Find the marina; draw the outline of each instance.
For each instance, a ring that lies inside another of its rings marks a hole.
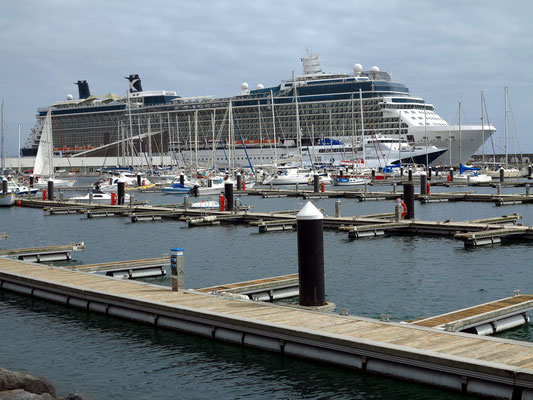
[[[90,8],[60,3],[2,6],[5,68],[1,94],[0,179],[0,398],[75,400],[228,399],[533,400],[533,251],[533,163],[529,85],[531,5],[490,1],[486,4],[397,3],[370,4],[289,2],[280,7],[266,2],[214,2],[178,4],[111,4],[97,0]]]
[[[206,242],[206,232],[210,232],[207,236],[218,235],[226,235],[230,232],[226,229],[231,229],[234,233],[231,234],[230,239],[239,232],[243,233],[248,232],[252,229],[257,233],[258,225],[251,224],[249,228],[238,228],[238,226],[246,227],[251,222],[256,221],[258,224],[261,219],[265,222],[275,224],[282,221],[288,222],[294,219],[302,200],[302,197],[268,198],[264,198],[260,196],[242,196],[237,192],[235,194],[239,196],[241,203],[245,198],[248,203],[252,202],[253,207],[247,210],[238,212],[235,210],[231,212],[226,211],[222,212],[218,211],[196,210],[188,208],[186,210],[183,203],[175,203],[176,199],[173,197],[170,198],[162,194],[152,193],[142,193],[136,194],[136,199],[145,201],[149,199],[151,204],[142,204],[118,206],[102,205],[95,204],[91,205],[76,205],[64,200],[46,201],[35,199],[21,199],[21,204],[24,207],[15,207],[9,212],[38,213],[45,224],[50,230],[56,223],[64,224],[65,218],[77,224],[83,224],[85,220],[92,220],[88,217],[88,213],[98,213],[100,209],[105,213],[122,216],[122,218],[107,218],[103,220],[97,218],[89,224],[91,225],[98,224],[93,227],[101,230],[97,226],[103,224],[108,229],[113,226],[122,230],[125,224],[131,224],[131,220],[132,212],[141,216],[149,211],[154,214],[163,212],[174,213],[171,219],[165,218],[167,222],[140,224],[133,224],[140,235],[144,231],[162,230],[167,231],[170,227],[169,223],[174,220],[181,226],[186,227],[186,220],[184,221],[182,217],[186,215],[193,218],[200,216],[211,215],[228,216],[232,217],[227,222],[238,222],[237,226],[233,228],[229,228],[225,222],[222,226],[205,227],[197,231],[189,229],[187,236],[192,235],[191,239],[185,239],[185,243],[195,237],[202,238],[201,242],[212,247],[216,243],[210,240]],[[347,242],[343,244],[344,239],[347,232],[345,230],[342,236],[338,234],[344,231],[338,229],[344,224],[345,226],[356,219],[358,225],[363,231],[369,224],[374,225],[384,224],[384,220],[389,220],[394,217],[392,200],[384,200],[373,202],[361,202],[356,198],[346,198],[342,199],[342,207],[338,209],[337,202],[337,198],[330,198],[314,199],[319,207],[323,208],[324,214],[329,214],[337,212],[342,215],[338,217],[325,217],[324,226],[328,229],[333,228],[330,235],[335,236],[328,236],[327,242],[331,244],[336,242],[336,246],[342,246],[349,253],[353,250],[353,246],[360,246],[355,243],[364,243],[369,241],[353,242]],[[187,284],[186,287],[196,287],[198,293],[203,293],[207,295],[213,292],[224,292],[230,285],[221,285],[221,283],[228,282],[248,282],[248,286],[259,278],[269,276],[283,276],[294,271],[288,270],[284,267],[285,261],[282,264],[274,263],[279,265],[278,269],[269,267],[269,273],[258,273],[251,270],[247,273],[241,268],[239,268],[240,273],[230,272],[229,266],[224,266],[219,263],[217,267],[222,267],[224,272],[224,276],[220,275],[221,271],[214,274],[219,277],[207,282],[203,277],[205,274],[197,275],[195,271],[197,265],[211,266],[212,269],[213,264],[207,260],[202,261],[203,257],[199,258],[197,252],[192,247],[185,244],[187,258],[186,280]],[[472,214],[473,219],[469,221],[465,220],[461,223],[460,213],[456,222],[452,223],[438,224],[436,225],[450,225],[448,229],[450,232],[457,229],[454,224],[460,225],[479,226],[475,229],[482,229],[488,224],[496,229],[510,223],[521,221],[524,217],[515,212],[502,217],[498,216],[491,217],[496,209],[490,212],[485,208],[483,214]],[[251,291],[235,289],[230,292],[229,297],[221,297],[227,301],[240,301],[236,297],[248,292],[247,296],[253,298],[255,295],[257,299],[262,298],[266,300],[273,298],[282,299],[285,293],[294,293],[294,278],[289,275],[286,281],[281,280],[280,287],[261,291],[261,287],[250,289]],[[73,266],[66,265],[60,268],[67,268],[78,274],[85,275],[82,271],[89,271],[91,267],[84,269],[84,265],[93,265],[97,269],[99,268],[98,264],[104,264],[102,274],[108,266],[113,269],[113,263],[108,262],[109,258],[106,260],[98,257],[90,256],[91,246],[85,241],[86,247],[82,253],[76,253],[76,259],[84,258],[88,255],[92,261]],[[426,211],[432,209],[431,214],[434,214],[437,209],[447,209],[455,203],[426,203],[417,202],[417,218],[414,222],[418,222],[423,225]],[[444,304],[437,308],[437,312],[429,312],[417,306],[414,307],[415,313],[410,312],[411,319],[418,318],[422,315],[436,315],[440,312],[449,312],[450,309],[460,309],[473,302],[468,302],[452,306]],[[337,304],[337,316],[345,309],[355,309],[360,308],[353,305],[353,301],[337,293],[337,289],[327,295],[331,300]],[[382,309],[375,314],[368,315],[367,313],[349,312],[351,318],[352,313],[371,320],[380,320],[379,314],[393,314],[393,324],[410,319],[410,318],[402,317],[402,313],[398,314],[386,309]],[[116,265],[117,275],[123,281],[122,277],[127,274],[129,278],[134,276],[129,274],[128,264],[134,265],[134,260],[130,256],[128,261],[121,262],[117,264],[123,264],[123,270],[121,265]],[[261,243],[260,248],[268,248],[270,242],[274,242],[279,247],[280,240],[275,238],[279,235],[261,235]],[[238,251],[243,262],[237,264],[246,265],[250,263],[257,265],[265,266],[265,263],[258,263],[246,251],[242,254],[242,247]],[[161,279],[168,282],[168,278],[161,275],[161,270],[156,267],[153,272],[153,277],[148,279],[156,280]],[[394,235],[389,237],[385,236],[378,240],[386,242],[401,240],[401,236]],[[237,239],[237,242],[242,243],[244,239],[248,244],[253,237],[249,233],[245,233],[247,238]],[[432,247],[432,235],[425,238],[421,236],[421,240]],[[491,299],[487,299],[487,301],[492,300],[499,295],[506,294],[497,292],[489,294]],[[10,237],[4,243],[9,244],[14,235],[18,235],[16,230],[10,233]],[[174,238],[166,248],[161,249],[160,243],[156,247],[160,249],[159,254],[169,249]],[[454,247],[453,235],[447,234],[451,239],[446,246]],[[521,188],[512,188],[502,188],[502,192],[518,190]],[[63,213],[59,212],[62,208],[73,211],[71,213]],[[483,297],[474,300],[474,304],[483,302]],[[396,188],[396,196],[401,193],[402,187]],[[145,265],[149,266],[150,262],[144,263],[139,260],[139,265]],[[505,253],[507,247],[503,247],[495,251],[502,251]],[[169,206],[165,206],[164,201],[173,201]],[[507,288],[507,294],[511,291],[519,287],[514,287],[511,289]],[[287,232],[280,235],[286,238],[281,240],[286,241]],[[246,221],[237,219],[242,219],[244,215],[248,215]],[[139,253],[141,259],[146,259],[143,253]],[[328,277],[337,273],[328,271]],[[44,208],[47,210],[45,214],[38,208]],[[441,190],[452,190],[454,189],[445,187]],[[165,263],[165,259],[160,259],[161,265]],[[230,246],[229,250],[221,250],[224,251],[234,252]],[[284,250],[284,254],[288,256],[290,252]],[[53,217],[47,216],[54,210]],[[485,258],[479,252],[477,257]],[[113,251],[107,251],[106,254],[113,254]],[[113,235],[113,230],[110,230],[108,234]],[[521,290],[526,290],[524,286],[520,286]],[[527,211],[524,223],[527,222]],[[120,237],[119,231],[117,231],[117,238]],[[92,230],[91,226],[87,226],[87,229]],[[174,235],[167,236],[170,240]],[[360,215],[354,219],[353,215]],[[96,246],[101,248],[101,243]],[[443,211],[447,214],[451,211]],[[218,230],[221,234],[215,234]],[[195,254],[189,254],[190,250]],[[276,209],[280,212],[271,211]],[[183,240],[186,237],[181,235]],[[253,239],[252,244],[257,240]],[[227,243],[226,240],[220,243]],[[218,246],[212,249],[215,251]],[[309,193],[314,193],[311,189]],[[292,230],[294,225],[290,225]],[[115,241],[111,240],[111,245]],[[167,277],[168,275],[168,265],[167,267]],[[364,209],[359,210],[360,206]],[[521,207],[527,207],[525,204]],[[122,271],[127,271],[127,273],[121,272]],[[475,390],[473,389],[464,389],[467,390]],[[285,207],[281,206],[285,203]],[[379,228],[387,228],[383,226]],[[393,369],[398,371],[401,369]],[[28,204],[29,208],[25,207]],[[141,280],[146,279],[141,277]],[[364,244],[365,247],[369,245]],[[231,280],[227,278],[229,276]]]

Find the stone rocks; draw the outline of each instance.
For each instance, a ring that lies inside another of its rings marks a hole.
[[[62,397],[56,397],[56,390],[46,378],[36,375],[27,373],[10,371],[0,368],[0,400],[55,400]],[[78,392],[74,392],[61,399],[66,400],[95,400],[92,396]]]
[[[82,393],[76,392],[72,392],[74,393],[71,393],[67,396],[62,399],[64,400],[95,400],[92,396]]]
[[[55,389],[46,378],[28,373],[10,371],[0,368],[0,392],[18,389],[22,389],[27,392],[39,395],[44,394],[50,394],[52,399],[56,397],[56,391]]]
[[[56,400],[56,398],[49,393],[37,394],[28,392],[22,389],[13,389],[15,390],[0,391],[0,400]]]

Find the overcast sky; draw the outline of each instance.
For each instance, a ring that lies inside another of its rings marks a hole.
[[[132,1],[17,0],[0,2],[0,97],[4,99],[8,154],[16,154],[18,147],[18,122],[22,124],[23,144],[35,122],[36,109],[64,99],[69,92],[77,98],[76,80],[88,80],[92,94],[125,94],[128,74],[139,73],[144,90],[157,89],[175,90],[182,96],[216,95],[225,96],[237,94],[244,80],[253,88],[258,84],[273,85],[302,71],[300,60],[308,48],[321,56],[323,70],[327,72],[352,72],[353,63],[361,63],[366,70],[375,65],[392,74],[393,79],[407,85],[412,93],[435,105],[435,111],[452,124],[458,122],[458,101],[462,103],[462,122],[481,123],[480,92],[485,92],[489,120],[499,129],[495,139],[496,151],[503,152],[504,110],[504,86],[508,86],[512,111],[510,118],[510,151],[518,151],[516,135],[524,152],[533,152],[533,71],[533,2],[526,0],[390,1],[237,0],[231,1]]]

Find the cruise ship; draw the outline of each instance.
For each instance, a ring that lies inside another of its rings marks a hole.
[[[127,163],[128,155],[140,156],[150,162],[159,155],[170,154],[177,163],[196,166],[241,167],[260,164],[270,164],[281,159],[301,155],[301,149],[331,140],[346,143],[365,142],[368,137],[395,137],[417,147],[434,147],[448,150],[433,160],[432,165],[455,165],[466,162],[496,130],[492,125],[450,125],[435,112],[433,105],[418,97],[412,96],[404,84],[393,81],[388,73],[374,66],[366,72],[360,64],[353,65],[353,72],[331,74],[322,71],[319,56],[309,52],[302,58],[303,72],[268,88],[259,83],[254,90],[246,83],[242,83],[240,92],[233,97],[219,98],[214,96],[180,97],[175,91],[157,90],[143,91],[139,76],[134,74],[128,76],[129,88],[125,95],[108,94],[103,96],[91,95],[88,82],[77,81],[79,99],[69,95],[66,100],[38,110],[36,124],[22,152],[23,156],[36,154],[45,115],[51,110],[55,153],[71,157],[117,157],[117,164]]]

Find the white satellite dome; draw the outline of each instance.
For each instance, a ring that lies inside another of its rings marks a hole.
[[[241,85],[241,89],[244,91],[248,90],[249,86],[248,83],[244,82]]]
[[[67,100],[73,100],[73,95],[71,94],[69,94],[66,96]]]
[[[258,84],[256,88],[257,89],[264,89],[264,85],[262,84]]]
[[[361,64],[357,63],[353,65],[353,70],[356,75],[359,76],[363,70],[363,66]]]
[[[380,70],[381,69],[377,66],[373,66],[372,68],[371,66],[371,71],[374,72],[379,72]]]

